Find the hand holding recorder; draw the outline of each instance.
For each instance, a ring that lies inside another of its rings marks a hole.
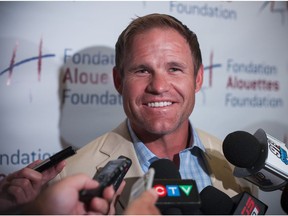
[[[70,176],[52,185],[46,189],[36,198],[34,202],[30,203],[22,209],[21,213],[28,214],[47,214],[45,215],[54,214],[66,214],[80,215],[89,214],[107,214],[109,210],[110,201],[112,200],[115,193],[112,187],[108,187],[104,189],[103,194],[103,198],[98,197],[94,197],[89,204],[85,204],[79,200],[79,191],[82,190],[87,189],[87,190],[99,187],[99,183],[95,181],[88,176],[84,174],[79,174]]]
[[[76,175],[70,176],[52,185],[46,189],[32,202],[26,205],[19,211],[16,213],[31,214],[64,214],[66,215],[71,214],[75,215],[78,214],[82,215],[87,214],[114,214],[111,210],[111,201],[116,195],[112,185],[111,185],[103,190],[103,197],[93,197],[90,201],[90,203],[85,204],[79,200],[79,191],[94,189],[99,187],[99,183],[88,176],[84,174],[78,174]],[[128,206],[124,213],[125,214],[145,214],[149,215],[156,214],[160,214],[158,210],[154,204],[155,204],[157,197],[156,192],[151,189],[141,194],[138,198],[134,199]],[[122,183],[121,185],[118,190],[121,189]]]
[[[69,148],[63,150],[46,160],[42,161],[37,161],[33,162],[26,167],[9,175],[3,179],[0,183],[0,211],[5,211],[10,208],[23,204],[27,203],[35,199],[35,198],[40,192],[45,184],[52,179],[59,173],[61,172],[65,165],[64,159],[76,153],[71,147],[67,147]]]

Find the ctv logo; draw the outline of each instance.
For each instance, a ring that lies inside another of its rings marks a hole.
[[[181,195],[181,191],[187,196],[189,196],[192,190],[192,185],[169,185],[163,186],[165,185],[157,184],[159,185],[154,185],[154,189],[155,187],[157,194],[158,192],[159,197],[166,197],[164,196],[173,197],[180,197]]]
[[[249,197],[244,207],[241,212],[241,215],[258,215],[260,211],[259,207],[257,207],[255,203],[251,197]]]

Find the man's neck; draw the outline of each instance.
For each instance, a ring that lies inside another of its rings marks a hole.
[[[173,160],[174,156],[187,147],[189,143],[190,137],[190,132],[189,121],[188,121],[184,123],[179,128],[171,133],[159,136],[155,135],[152,136],[156,137],[153,139],[145,140],[144,136],[139,136],[140,139],[150,151],[160,158],[168,158],[172,160]]]

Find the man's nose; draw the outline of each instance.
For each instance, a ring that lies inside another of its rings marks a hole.
[[[148,91],[155,94],[159,94],[168,91],[170,86],[169,84],[169,80],[167,76],[163,73],[154,73],[151,77],[150,82],[148,87]]]

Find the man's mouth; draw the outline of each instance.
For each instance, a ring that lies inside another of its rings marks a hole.
[[[152,102],[148,103],[148,107],[154,107],[152,108],[156,107],[154,108],[163,107],[164,107],[172,105],[172,102],[168,101],[162,101],[160,102]]]

